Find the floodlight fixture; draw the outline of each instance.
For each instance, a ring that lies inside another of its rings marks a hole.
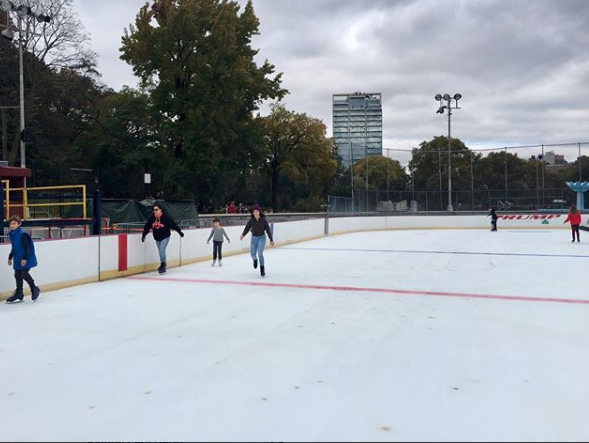
[[[16,8],[17,15],[22,19],[24,19],[32,15],[32,10],[31,8],[24,5],[21,5]]]

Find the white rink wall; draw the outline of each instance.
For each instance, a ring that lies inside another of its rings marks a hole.
[[[159,256],[151,234],[143,244],[139,233],[126,236],[126,271],[119,268],[120,257],[125,253],[119,246],[119,236],[110,236],[38,242],[36,248],[40,266],[32,271],[34,278],[45,292],[62,288],[149,272],[159,267]],[[273,225],[274,235],[277,244],[281,245],[305,241],[329,235],[337,235],[354,232],[381,230],[442,229],[490,229],[490,220],[486,216],[413,216],[337,218],[279,223]],[[212,247],[206,242],[210,232],[209,227],[197,230],[186,231],[184,240],[174,233],[167,252],[169,268],[212,259]],[[499,229],[566,229],[563,223],[566,216],[558,214],[552,215],[526,215],[503,216],[499,221]],[[6,263],[10,250],[10,244],[0,244],[0,257],[5,258],[0,268],[0,298],[5,299],[15,290],[13,272]],[[243,227],[227,227],[226,231],[232,242],[224,244],[224,256],[246,253],[249,249],[249,238],[243,242],[239,240]]]

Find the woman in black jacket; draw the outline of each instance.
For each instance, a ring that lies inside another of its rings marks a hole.
[[[155,205],[153,210],[153,214],[146,222],[142,238],[142,242],[145,242],[146,237],[150,231],[153,231],[153,236],[159,252],[161,265],[158,271],[161,275],[167,272],[167,263],[166,250],[170,240],[171,234],[171,230],[176,230],[183,239],[184,234],[179,226],[169,217],[165,215],[161,206]]]
[[[241,237],[242,242],[251,230],[252,233],[251,254],[254,264],[254,268],[258,269],[258,258],[262,277],[266,277],[264,251],[266,244],[266,233],[273,247],[275,245],[272,232],[265,215],[261,212],[260,208],[257,204],[252,212],[252,216],[245,229]]]

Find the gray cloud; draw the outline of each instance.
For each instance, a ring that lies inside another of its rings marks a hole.
[[[260,61],[267,58],[285,73],[284,84],[292,93],[286,100],[288,107],[323,119],[331,128],[331,97],[333,93],[358,91],[382,92],[385,100],[385,146],[408,148],[445,132],[445,120],[435,113],[434,94],[461,92],[464,96],[461,110],[455,113],[454,134],[473,146],[496,146],[577,141],[589,141],[588,125],[589,107],[589,2],[581,0],[444,0],[299,0],[254,0],[254,6],[261,22],[261,35],[254,40],[254,45],[260,48]],[[78,0],[80,15],[93,37],[93,48],[100,53],[104,81],[115,88],[135,83],[131,69],[118,59],[121,35],[124,27],[132,22],[144,0],[105,1]],[[405,162],[408,156],[399,156]]]

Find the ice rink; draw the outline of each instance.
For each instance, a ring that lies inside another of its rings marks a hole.
[[[227,257],[223,268],[211,268],[210,262],[170,270],[166,276],[146,275],[43,294],[38,304],[0,305],[0,441],[589,441],[589,293],[586,274],[589,270],[589,244],[571,244],[569,231],[513,231],[494,233],[483,231],[408,231],[349,234],[266,251],[268,279],[261,279],[247,255]]]

